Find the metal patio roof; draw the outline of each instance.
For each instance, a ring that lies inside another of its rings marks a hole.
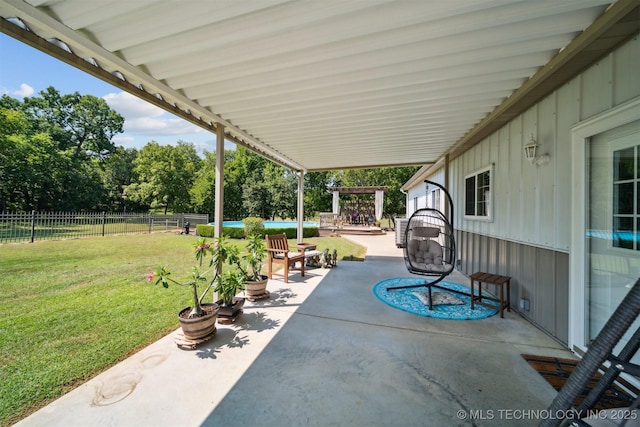
[[[457,156],[638,31],[638,0],[619,0],[610,6],[611,0],[327,0],[305,1],[267,0],[135,0],[0,0],[0,30],[214,132],[219,123],[224,126],[227,137],[295,170],[314,170],[430,164],[446,155]]]

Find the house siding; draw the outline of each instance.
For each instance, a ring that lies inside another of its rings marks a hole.
[[[427,193],[425,184],[421,182],[421,183],[413,187],[407,191],[407,200],[406,207],[407,217],[408,219],[413,212],[413,202],[414,198],[418,198],[418,209],[427,207]],[[444,171],[440,170],[435,174],[429,178],[429,179],[442,185],[444,184]],[[441,204],[444,203],[444,194],[441,197]]]
[[[454,221],[458,239],[457,244],[461,271],[467,274],[483,270],[512,276],[512,306],[516,309],[521,298],[530,300],[530,310],[521,314],[562,342],[568,342],[569,270],[569,255],[571,243],[572,155],[572,137],[571,128],[581,121],[640,96],[640,41],[636,36],[510,122],[462,155],[452,160],[449,165],[450,177],[449,189],[456,207]],[[491,198],[492,217],[490,221],[464,218],[464,178],[474,171],[492,166]],[[550,154],[550,163],[538,166],[529,164],[523,155],[523,146],[528,143],[532,135],[540,145],[538,154]],[[408,194],[424,193],[424,185],[408,189]],[[443,170],[438,170],[430,179],[442,182]]]
[[[459,251],[459,270],[467,275],[482,270],[511,277],[511,308],[563,343],[568,344],[568,309],[569,256],[565,253],[516,242],[512,242],[488,236],[457,230],[456,240]],[[525,311],[519,308],[520,299],[529,299],[529,310]],[[490,292],[496,289],[489,287]]]

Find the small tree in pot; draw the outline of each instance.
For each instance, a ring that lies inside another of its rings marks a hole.
[[[155,282],[156,286],[161,283],[163,287],[168,288],[170,283],[189,288],[192,293],[192,306],[182,309],[178,314],[178,320],[180,321],[185,337],[191,339],[198,339],[206,336],[214,332],[216,319],[219,312],[219,308],[218,304],[212,303],[208,304],[202,302],[205,295],[212,287],[217,276],[215,269],[212,273],[213,277],[206,288],[200,295],[198,291],[198,285],[208,282],[205,273],[201,272],[203,262],[205,257],[211,251],[212,247],[205,239],[199,239],[194,245],[196,261],[199,262],[197,266],[192,267],[191,277],[188,281],[182,282],[171,278],[171,273],[166,266],[161,266],[154,272],[150,272],[147,278],[149,282],[153,282],[154,276],[158,276]],[[211,261],[208,266],[211,267]]]
[[[212,244],[203,238],[198,240],[194,245],[196,258],[198,265],[192,268],[191,278],[185,282],[177,281],[170,277],[171,273],[166,266],[159,267],[155,273],[149,273],[148,280],[153,281],[154,276],[157,276],[156,284],[160,283],[166,288],[171,283],[182,286],[189,287],[193,295],[193,305],[179,312],[179,319],[186,337],[196,339],[195,333],[203,336],[216,329],[208,328],[209,332],[204,334],[204,329],[192,334],[187,331],[189,327],[185,326],[185,322],[193,323],[205,317],[213,317],[214,324],[217,316],[235,316],[244,303],[244,299],[235,298],[237,294],[245,288],[245,283],[257,277],[259,279],[266,251],[261,236],[255,235],[250,237],[247,245],[248,253],[241,257],[238,247],[228,242],[228,238],[224,235],[213,239]],[[203,303],[203,299],[210,290],[218,295],[218,300],[209,304]],[[202,272],[203,261],[209,256],[208,268],[212,278],[208,281],[207,274]],[[208,285],[202,293],[198,293],[198,285],[208,282]],[[210,316],[214,310],[216,316]],[[265,282],[262,295],[266,286],[266,277]]]
[[[220,293],[222,298],[227,297],[229,302],[240,290],[244,289],[247,296],[250,297],[265,296],[268,277],[261,274],[265,258],[267,253],[264,238],[258,233],[247,236],[246,253],[241,256],[238,247],[227,245],[227,237],[222,237],[214,240],[214,244],[212,258],[212,263],[219,265],[227,264],[232,268],[217,279],[219,283],[214,290]],[[236,282],[241,281],[241,286]]]
[[[213,289],[221,300],[217,302],[222,304],[220,316],[227,318],[234,318],[239,312],[244,303],[244,299],[235,299],[236,295],[244,289],[245,275],[245,271],[238,247],[228,244],[228,238],[224,235],[214,239],[211,249],[211,258],[210,265],[214,270],[218,272],[213,281],[214,285]],[[229,267],[225,271],[225,265]]]
[[[255,234],[248,237],[248,241],[246,247],[248,253],[244,255],[244,259],[246,266],[243,271],[247,280],[256,281],[263,279],[265,276],[261,274],[265,257],[267,253],[264,239],[260,234]]]

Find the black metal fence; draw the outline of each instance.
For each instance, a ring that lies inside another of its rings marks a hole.
[[[0,243],[19,242],[33,242],[37,240],[55,240],[94,236],[141,233],[150,233],[155,231],[184,230],[185,224],[190,222],[190,230],[195,231],[197,224],[205,224],[209,222],[208,215],[182,213],[167,215],[147,213],[87,212],[0,212]]]

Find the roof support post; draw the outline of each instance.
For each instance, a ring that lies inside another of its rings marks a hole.
[[[333,194],[332,205],[332,213],[338,215],[339,213],[339,200],[340,192],[338,191],[333,191],[332,194]]]
[[[298,175],[297,210],[297,243],[303,243],[303,233],[304,211],[304,171],[300,171],[297,175]]]
[[[450,193],[454,192],[450,189],[450,163],[449,165],[450,156],[447,152],[444,157],[444,186]],[[444,213],[446,218],[450,220],[452,225],[454,221],[454,218],[450,218],[449,205],[448,203],[445,203],[445,211]]]
[[[223,219],[224,186],[224,148],[225,130],[222,124],[218,123],[216,127],[216,162],[215,185],[215,202],[214,219],[215,223],[214,230],[214,237],[219,237],[222,235]]]

